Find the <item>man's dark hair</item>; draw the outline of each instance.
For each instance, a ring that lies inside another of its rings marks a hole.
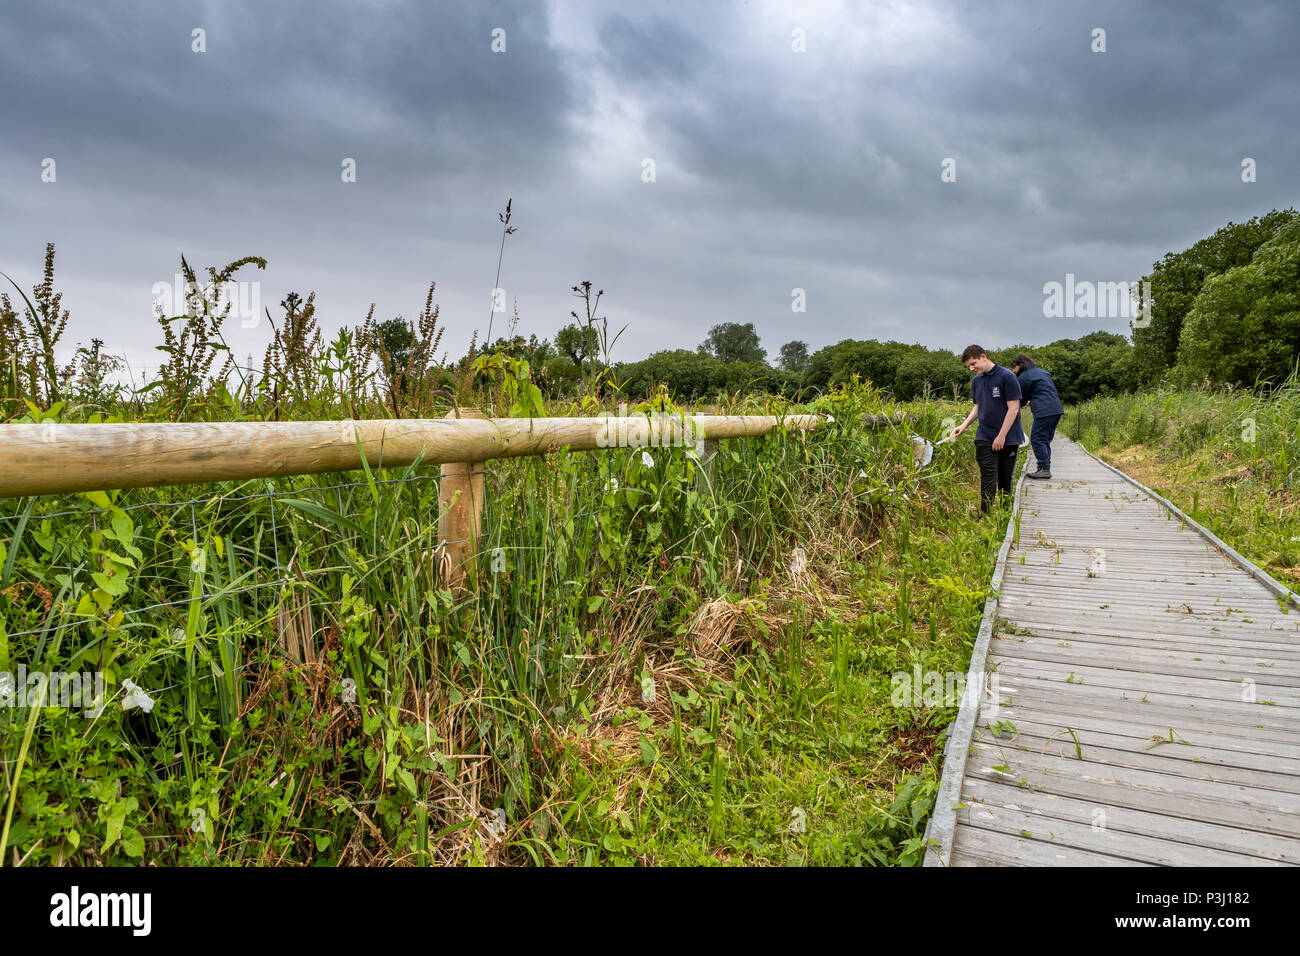
[[[962,353],[961,358],[963,362],[974,359],[986,354],[985,350],[981,346],[973,344],[967,347]]]
[[[1032,368],[1036,366],[1036,362],[1031,357],[1024,353],[1018,353],[1010,364],[1014,367],[1018,367],[1024,369]]]

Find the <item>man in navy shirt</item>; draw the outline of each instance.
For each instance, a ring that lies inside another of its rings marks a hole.
[[[1019,380],[1025,406],[1031,410],[1033,419],[1029,442],[1033,450],[1038,469],[1027,477],[1035,479],[1051,479],[1050,463],[1051,443],[1058,423],[1063,413],[1063,407],[1050,374],[1038,366],[1030,356],[1021,352],[1012,361],[1011,368]]]
[[[962,360],[974,375],[972,382],[973,407],[963,423],[953,430],[952,437],[961,435],[978,414],[979,424],[975,440],[977,459],[981,474],[981,511],[987,514],[998,491],[1009,495],[1019,446],[1026,442],[1019,418],[1022,393],[1017,376],[1008,369],[992,362],[981,346],[971,345],[962,352]]]

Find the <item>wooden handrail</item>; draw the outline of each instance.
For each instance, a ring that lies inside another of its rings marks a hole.
[[[38,424],[0,424],[0,497],[6,497],[235,480],[360,469],[363,455],[371,466],[406,466],[418,460],[430,465],[545,454],[565,448],[578,452],[617,447],[689,447],[706,440],[762,436],[779,428],[808,430],[826,423],[821,415],[753,416],[675,415],[603,416],[588,418],[407,419],[297,422]],[[902,421],[908,416],[899,414],[862,416],[868,428]]]

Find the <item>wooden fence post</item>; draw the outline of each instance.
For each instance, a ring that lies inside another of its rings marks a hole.
[[[437,563],[440,579],[457,595],[463,592],[467,575],[476,563],[478,541],[481,531],[485,492],[485,462],[442,463],[440,470]],[[485,417],[479,408],[461,408],[459,417],[463,419],[481,419]],[[458,417],[454,410],[444,417],[451,419]]]

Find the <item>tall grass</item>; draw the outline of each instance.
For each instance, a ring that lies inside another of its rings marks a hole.
[[[437,478],[429,468],[366,469],[348,474],[17,500],[0,503],[0,670],[101,671],[107,681],[108,704],[96,718],[64,706],[0,708],[1,855],[6,863],[431,864],[458,863],[916,863],[935,787],[940,733],[955,711],[891,705],[890,674],[912,668],[965,671],[1000,527],[973,517],[973,465],[956,452],[926,471],[912,467],[908,431],[937,434],[945,408],[925,404],[920,424],[867,431],[856,420],[885,406],[876,390],[855,384],[797,406],[762,396],[722,397],[712,411],[747,413],[826,412],[835,422],[818,431],[723,443],[709,483],[685,448],[624,449],[490,462],[484,536],[466,594],[448,592],[436,574]],[[170,382],[190,381],[183,360],[155,389],[89,401],[74,388],[54,403],[21,391],[7,397],[12,420],[81,421],[440,414],[456,402],[504,415],[536,408],[526,364],[515,359],[415,370],[374,341],[371,322],[326,344],[309,330],[311,300],[287,299],[274,353],[257,385],[207,377],[180,402]],[[547,404],[544,414],[588,411],[626,398],[603,391]],[[417,351],[437,341],[436,312],[428,302],[410,337]],[[636,408],[672,408],[661,393]],[[187,342],[214,342],[195,325]]]

